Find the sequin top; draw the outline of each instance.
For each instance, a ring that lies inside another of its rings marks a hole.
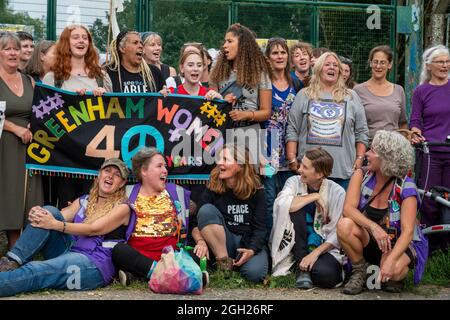
[[[135,211],[137,215],[137,220],[135,230],[132,236],[135,237],[165,237],[177,235],[178,225],[176,211],[168,192],[166,190],[157,196],[143,196],[139,193],[135,202]]]

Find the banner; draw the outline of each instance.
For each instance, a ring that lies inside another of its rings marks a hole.
[[[232,106],[221,100],[208,101],[203,98],[183,95],[170,95],[166,97],[156,93],[131,94],[125,93],[111,93],[98,97],[88,94],[81,96],[77,94],[41,84],[37,84],[34,93],[31,122],[32,142],[28,145],[26,169],[34,173],[83,178],[96,176],[99,168],[105,159],[119,156],[131,169],[131,159],[142,146],[154,146],[164,154],[169,172],[169,179],[180,182],[208,180],[209,174],[215,163],[214,158],[216,150],[223,145],[226,129],[231,127],[231,120],[227,114]]]

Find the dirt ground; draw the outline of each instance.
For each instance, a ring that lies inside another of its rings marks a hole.
[[[366,291],[359,295],[355,296],[349,296],[340,293],[340,289],[335,289],[327,290],[315,288],[305,291],[293,289],[234,289],[230,290],[214,289],[207,288],[202,295],[172,295],[154,294],[150,290],[130,289],[119,290],[115,288],[105,288],[93,291],[79,292],[57,291],[46,291],[37,293],[20,295],[15,297],[3,298],[0,300],[8,300],[12,299],[23,300],[450,300],[450,287],[422,286],[414,292],[405,292],[398,294],[387,293],[379,290],[373,291]]]

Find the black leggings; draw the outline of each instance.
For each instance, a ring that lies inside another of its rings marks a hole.
[[[117,270],[122,270],[130,272],[135,276],[139,278],[146,279],[154,260],[151,259],[143,255],[138,251],[127,244],[119,243],[113,248],[112,255],[112,259],[115,266]]]
[[[149,279],[147,277],[154,260],[151,259],[145,256],[138,251],[127,244],[119,243],[113,248],[112,255],[112,259],[115,266],[117,270],[122,270],[130,272],[136,277],[144,279]],[[191,251],[187,251],[198,265],[199,263],[199,258]]]
[[[311,270],[311,278],[314,284],[315,285],[322,288],[333,288],[343,280],[342,275],[342,267],[333,255],[327,252],[321,255],[314,264]],[[292,250],[296,263],[296,269],[298,273],[298,264],[303,258],[309,254],[307,247],[307,234],[306,213],[301,209],[298,211],[289,215],[294,225],[295,235],[295,243]]]

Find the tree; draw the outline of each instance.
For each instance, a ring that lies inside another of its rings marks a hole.
[[[129,0],[124,1],[124,11],[116,14],[117,19],[120,30],[135,30],[136,26],[136,6],[135,1]],[[97,18],[90,29],[95,44],[98,49],[102,52],[106,52],[107,43],[108,39],[108,28],[109,24],[104,24],[101,19]],[[109,21],[109,12],[105,12],[106,20]],[[112,33],[110,36],[112,37]],[[112,41],[112,39],[109,40]]]
[[[28,13],[14,13],[9,7],[9,0],[0,0],[0,23],[11,24],[31,25],[34,26],[34,36],[35,40],[40,40],[45,38],[45,26],[44,22],[39,19],[34,19],[29,16]]]

